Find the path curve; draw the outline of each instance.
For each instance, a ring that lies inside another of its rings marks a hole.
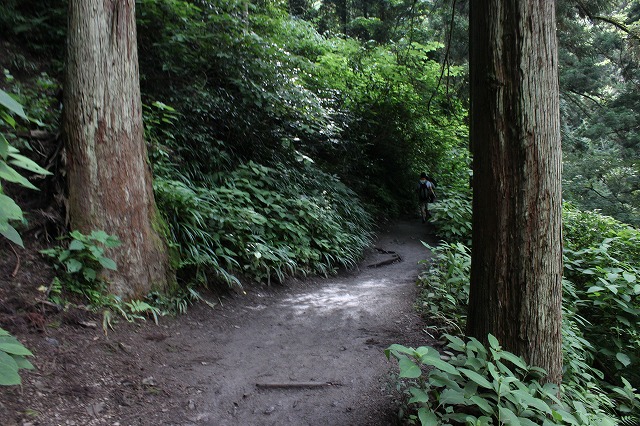
[[[429,343],[420,331],[420,321],[413,309],[416,289],[415,282],[420,266],[418,262],[430,255],[420,241],[431,241],[430,227],[413,220],[392,224],[379,239],[375,247],[398,255],[402,261],[387,264],[396,255],[371,250],[358,269],[329,278],[290,282],[285,286],[254,290],[212,310],[201,305],[165,327],[167,336],[158,347],[155,365],[149,367],[146,372],[162,383],[160,388],[171,389],[171,402],[160,412],[146,414],[164,424],[199,425],[386,425],[394,423],[395,409],[390,398],[389,375],[395,365],[384,358],[383,349],[393,343],[416,345]],[[379,263],[386,264],[377,268],[367,266]]]

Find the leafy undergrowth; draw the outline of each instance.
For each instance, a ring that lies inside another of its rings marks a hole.
[[[194,276],[200,283],[207,283],[210,276],[216,276],[230,285],[240,286],[240,275],[261,282],[282,281],[288,276],[312,274],[330,275],[340,267],[353,267],[372,240],[372,219],[354,193],[332,176],[316,170],[274,169],[251,162],[220,178],[216,185],[197,186],[187,180],[156,179],[154,184],[159,207],[165,216],[179,255],[179,268],[185,276]]]
[[[434,326],[427,330],[432,334],[445,337],[448,342],[443,361],[435,349],[392,346],[387,353],[400,361],[401,373],[413,382],[403,384],[408,392],[409,420],[430,424],[466,424],[636,424],[640,419],[640,394],[636,389],[640,383],[638,364],[640,357],[640,269],[640,231],[616,220],[593,212],[584,212],[565,204],[563,217],[564,235],[563,324],[563,382],[558,392],[539,385],[540,374],[527,374],[533,370],[511,354],[506,356],[509,363],[500,365],[501,352],[498,342],[493,341],[488,349],[472,339],[465,342],[455,335],[463,337],[467,315],[471,258],[471,249],[462,242],[470,240],[470,223],[464,224],[464,197],[454,197],[453,201],[436,209],[438,233],[454,240],[429,248],[434,254],[428,268],[418,280],[421,291],[416,307]],[[417,366],[431,366],[429,373]],[[479,398],[470,398],[476,391]],[[511,389],[508,397],[504,389]],[[453,210],[448,214],[445,207]]]

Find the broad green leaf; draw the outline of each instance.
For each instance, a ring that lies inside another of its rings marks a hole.
[[[9,332],[1,328],[0,329],[0,336],[9,336],[10,334]]]
[[[402,356],[404,357],[399,358],[400,377],[407,378],[415,378],[420,377],[422,373],[420,369],[416,364],[406,357]]]
[[[449,342],[446,346],[458,352],[462,352],[464,351],[466,346],[463,340],[460,338],[456,336],[445,334],[444,336],[446,337]]]
[[[22,155],[18,154],[10,154],[9,156],[13,158],[9,162],[14,165],[21,168],[38,174],[45,175],[51,175],[51,172],[43,168],[36,163],[32,160]]]
[[[587,291],[588,294],[597,292],[601,292],[601,291],[605,290],[605,288],[600,286],[591,286]]]
[[[79,251],[84,249],[85,247],[84,243],[81,241],[77,240],[73,240],[69,245],[68,249],[72,251]]]
[[[463,413],[455,413],[455,412],[443,416],[443,419],[450,420],[452,420],[460,424],[475,424],[477,419],[473,416],[469,414]],[[451,423],[445,423],[448,425]]]
[[[5,159],[7,158],[9,151],[9,144],[4,135],[0,134],[0,160]]]
[[[408,347],[398,344],[392,344],[392,345],[388,347],[385,351],[388,359],[391,354],[393,354],[396,358],[398,354],[404,354],[413,355],[416,351],[412,348]]]
[[[618,294],[618,286],[616,285],[610,284],[605,286],[614,294]]]
[[[440,356],[439,352],[435,349],[430,347],[421,346],[421,347],[416,348],[413,355],[417,358],[419,358],[430,355],[438,357]]]
[[[444,389],[441,393],[438,401],[440,405],[466,405],[467,401],[465,396],[463,392],[458,391],[451,389]]]
[[[104,254],[104,250],[100,247],[92,245],[91,244],[88,248],[91,253],[96,259],[100,259]]]
[[[636,275],[625,271],[625,272],[622,273],[624,279],[629,283],[634,283],[636,280]]]
[[[16,101],[6,92],[0,88],[0,105],[4,106],[10,111],[14,113],[24,119],[28,119],[24,111],[22,106]]]
[[[8,114],[8,112],[2,109],[0,109],[0,118],[3,120],[13,128],[15,129],[16,125],[16,121],[15,120],[12,116]]]
[[[69,234],[73,239],[78,240],[83,240],[86,238],[80,231],[76,230],[73,231],[69,233],[71,234]]]
[[[499,407],[500,421],[509,425],[513,426],[517,426],[521,424],[518,417],[513,411],[508,408],[500,406]]]
[[[0,385],[4,386],[8,386],[17,385],[21,383],[21,379],[17,371],[9,367],[8,365],[0,363]]]
[[[555,410],[551,413],[556,420],[560,420],[572,425],[578,425],[580,424],[576,418],[570,413],[564,410],[558,409],[559,410]]]
[[[488,340],[490,344],[490,347],[497,350],[500,349],[500,346],[498,341],[496,337],[490,334],[488,336]]]
[[[5,195],[0,193],[0,221],[14,220],[18,220],[22,219],[23,215],[21,208],[9,197]]]
[[[2,235],[10,241],[20,246],[20,247],[24,247],[23,241],[21,237],[15,228],[10,225],[6,224],[4,228],[5,229],[0,230],[0,234]]]
[[[504,359],[510,362],[517,367],[521,368],[522,369],[526,369],[527,367],[526,363],[522,358],[515,355],[510,352],[506,351],[501,351],[499,355],[500,359]]]
[[[113,270],[117,270],[117,267],[116,262],[109,258],[102,257],[98,259],[100,264],[105,268],[108,269]]]
[[[82,272],[84,277],[89,281],[95,281],[96,277],[97,279],[97,274],[95,270],[91,268],[83,268]]]
[[[412,393],[412,397],[409,401],[409,404],[418,403],[425,403],[429,401],[429,397],[426,392],[422,389],[414,387],[410,388],[410,390],[411,395]]]
[[[488,389],[493,389],[493,386],[487,379],[476,372],[465,368],[459,368],[460,372],[465,375],[479,385]]]
[[[493,406],[485,399],[477,395],[475,395],[470,398],[471,403],[472,402],[480,408],[483,412],[483,414],[490,415],[492,415],[494,412]]]
[[[432,386],[441,387],[445,387],[458,390],[463,390],[458,383],[451,379],[451,376],[447,373],[437,369],[432,369],[429,373],[429,382]]]
[[[528,406],[536,408],[538,410],[547,414],[551,414],[552,410],[550,406],[544,401],[540,399],[533,396],[526,391],[519,390],[517,391],[513,391],[513,393],[517,393],[517,395],[523,403]]]
[[[19,367],[14,357],[3,351],[0,351],[0,365],[4,365],[11,369],[15,370],[17,371]]]
[[[0,161],[0,179],[6,180],[10,182],[19,184],[29,189],[38,190],[33,184],[3,161]]]
[[[439,356],[426,356],[419,359],[423,364],[430,365],[443,371],[456,376],[459,376],[460,374],[456,368],[447,362],[439,358]]]
[[[619,352],[616,355],[616,359],[624,365],[624,367],[626,367],[631,364],[631,360],[629,356],[623,353]]]
[[[576,410],[576,413],[578,416],[583,422],[587,422],[589,417],[585,407],[584,406],[580,401],[573,401],[573,404]]]
[[[0,343],[0,351],[3,351],[9,354],[28,356],[34,355],[26,348],[22,344],[10,343]]]
[[[67,268],[67,272],[71,273],[75,273],[81,270],[83,266],[81,262],[76,259],[72,258],[65,262]]]
[[[31,362],[27,360],[24,356],[20,355],[15,355],[13,357],[19,369],[26,369],[31,370],[35,369],[35,368]]]
[[[91,232],[90,237],[95,240],[99,242],[104,243],[109,239],[109,234],[102,230],[95,230]]]
[[[422,426],[438,426],[441,424],[435,413],[425,407],[421,407],[418,411],[418,417],[420,421]]]

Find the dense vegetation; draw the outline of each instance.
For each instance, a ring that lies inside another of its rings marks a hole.
[[[563,220],[564,238],[563,322],[562,327],[564,367],[562,387],[558,389],[538,384],[540,373],[512,354],[503,351],[495,338],[488,349],[474,339],[463,341],[469,292],[470,266],[470,240],[469,201],[465,195],[456,195],[436,206],[434,215],[441,234],[447,236],[449,241],[431,249],[435,257],[419,280],[421,295],[417,304],[419,310],[433,325],[430,331],[437,335],[444,334],[451,359],[448,363],[434,359],[432,348],[411,349],[393,345],[387,352],[400,360],[403,377],[418,380],[406,389],[412,397],[409,402],[421,410],[420,419],[435,418],[463,423],[472,417],[484,425],[491,418],[515,419],[524,424],[539,424],[551,416],[556,424],[620,424],[635,424],[640,418],[640,403],[638,365],[640,358],[639,330],[640,258],[639,246],[640,230],[599,213],[582,211],[567,203],[564,208]],[[436,367],[425,377],[411,366],[422,364]],[[450,406],[462,403],[467,409],[451,411]]]
[[[340,267],[352,267],[373,236],[375,221],[414,210],[413,187],[416,174],[424,170],[437,177],[440,200],[431,212],[446,243],[433,249],[439,260],[421,280],[425,290],[421,305],[441,333],[458,334],[464,327],[470,257],[470,162],[467,121],[468,87],[467,1],[395,2],[366,1],[342,2],[281,2],[137,0],[138,41],[146,136],[154,177],[155,196],[164,218],[181,289],[175,291],[186,296],[195,284],[240,286],[244,280],[269,282],[293,275],[330,274]],[[586,410],[573,424],[588,424],[590,416],[638,416],[638,397],[631,389],[640,385],[637,366],[640,361],[638,239],[640,183],[637,158],[640,145],[638,118],[638,2],[558,2],[563,130],[565,206],[565,362],[564,405],[551,392],[535,386],[536,372],[514,358],[515,374],[496,373],[490,380],[522,383],[533,392],[523,397],[545,417],[552,406],[557,413]],[[53,229],[64,230],[59,179],[65,173],[57,139],[43,143],[27,131],[35,129],[58,133],[66,24],[65,0],[9,0],[0,5],[0,55],[3,72],[0,95],[1,233],[15,243],[31,223],[43,224],[17,206],[30,198],[18,185],[35,184],[45,195],[29,205],[30,210],[55,208]],[[82,294],[91,302],[114,306],[125,314],[159,312],[147,304],[123,305],[95,295],[102,285],[93,274],[67,280],[71,275],[109,264],[99,240],[76,234],[49,253],[64,271],[50,296],[60,298],[64,291]],[[488,349],[450,337],[450,350],[463,352],[475,369],[466,378],[486,373],[500,351],[498,342]],[[27,172],[44,173],[19,156],[23,152],[55,174],[47,179],[20,180]],[[406,354],[448,372],[434,357],[394,348],[407,369]],[[489,396],[475,407],[490,417],[496,408]],[[438,378],[463,390],[461,376]],[[7,165],[26,166],[26,172],[6,172]],[[19,352],[14,366],[29,367]],[[414,394],[415,402],[425,403],[424,394]],[[514,412],[521,401],[503,409]]]

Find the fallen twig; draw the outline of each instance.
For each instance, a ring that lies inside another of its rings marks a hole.
[[[318,388],[336,386],[341,386],[341,383],[327,382],[273,382],[271,383],[256,383],[256,387],[263,389],[293,389],[314,388]]]
[[[16,257],[17,261],[17,263],[12,273],[12,278],[16,278],[14,277],[16,276],[20,266],[20,258],[18,254],[12,244],[9,244]]]

